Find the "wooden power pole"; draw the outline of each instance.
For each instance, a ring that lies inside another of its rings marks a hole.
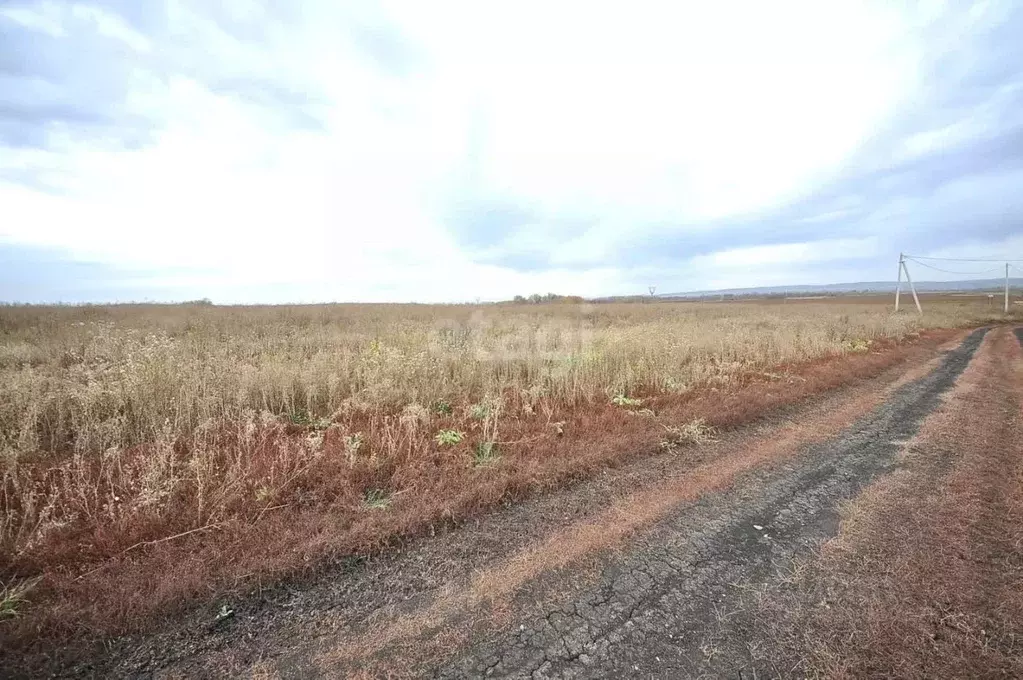
[[[895,311],[898,312],[899,308],[899,303],[901,288],[901,278],[904,273],[911,290],[916,308],[918,313],[922,315],[922,309],[916,291],[905,262],[904,254],[900,252],[899,261],[899,277],[897,283],[895,305]]]
[[[1009,263],[1006,263],[1005,268],[1005,278],[1004,301],[1004,313],[1008,315],[1009,309]]]
[[[895,296],[895,312],[899,312],[900,301],[901,285],[904,256],[900,252],[898,264],[898,274],[896,291]]]

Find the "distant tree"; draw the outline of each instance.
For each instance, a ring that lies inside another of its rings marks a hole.
[[[520,295],[515,295],[513,301],[516,303],[523,304],[527,302],[527,300],[524,296]]]

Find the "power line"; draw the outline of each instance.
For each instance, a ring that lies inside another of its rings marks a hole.
[[[936,257],[914,256],[906,254],[903,256],[908,259],[921,260],[944,261],[967,262],[995,262],[1000,263],[1023,262],[1023,259],[1001,258],[985,258],[981,259],[961,258],[944,258]]]
[[[976,275],[999,271],[1001,271],[1003,267],[997,267],[975,272],[970,272],[954,271],[941,268],[922,262],[911,256],[904,256],[905,259],[913,261],[917,264],[924,267],[941,272],[960,275]]]
[[[1023,272],[1023,268],[1017,266],[1011,263],[1023,262],[1023,259],[1014,259],[1010,258],[998,259],[963,258],[946,258],[919,256],[913,256],[900,253],[898,275],[895,296],[895,312],[899,312],[899,307],[902,279],[904,273],[913,296],[918,313],[923,314],[917,293],[910,276],[910,272],[906,262],[911,261],[918,265],[937,271],[956,275],[971,276],[986,274],[993,272],[1001,272],[1004,265],[1005,286],[1004,291],[1004,312],[1008,315],[1010,306],[1010,268]],[[955,271],[944,269],[927,263],[920,260],[944,262],[974,262],[997,263],[1003,266],[972,272]]]

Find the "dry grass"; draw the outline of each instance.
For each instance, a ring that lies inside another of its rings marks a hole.
[[[585,557],[620,547],[630,536],[704,494],[729,487],[736,478],[753,469],[782,462],[796,455],[807,445],[834,437],[846,426],[886,400],[899,383],[895,382],[878,389],[851,390],[829,408],[800,421],[780,424],[768,436],[750,445],[749,437],[741,436],[725,442],[711,439],[714,429],[701,417],[676,428],[681,434],[669,450],[675,452],[689,446],[710,446],[708,461],[696,456],[682,474],[670,474],[661,481],[635,489],[626,489],[605,508],[565,524],[535,543],[531,543],[502,560],[475,571],[467,582],[450,582],[424,611],[402,611],[390,617],[382,613],[368,629],[351,636],[338,633],[334,643],[318,654],[317,660],[324,675],[343,676],[352,665],[381,664],[373,669],[376,677],[398,677],[401,673],[390,664],[399,659],[402,668],[421,667],[420,660],[444,658],[454,648],[448,636],[455,620],[472,620],[472,630],[464,633],[473,638],[485,637],[500,624],[489,619],[493,610],[501,611],[509,606],[508,599],[526,584],[535,583],[540,576],[577,564]],[[737,398],[758,401],[766,393],[742,388],[734,393]],[[547,615],[550,601],[532,595],[527,599],[542,607],[537,616]],[[581,573],[573,573],[573,588],[587,582]],[[816,381],[815,372],[808,372],[800,385]],[[828,365],[830,377],[841,372]]]
[[[953,327],[971,323],[987,310],[964,303],[942,303],[924,317],[890,314],[882,307],[858,304],[766,306],[730,303],[449,307],[364,305],[224,309],[204,306],[8,307],[0,309],[0,454],[0,580],[45,577],[37,590],[46,597],[47,624],[75,634],[82,624],[117,631],[227,578],[284,574],[338,552],[370,548],[393,536],[464,515],[511,495],[559,483],[656,442],[662,412],[718,426],[741,422],[761,410],[875,370],[889,360],[870,350],[917,336],[924,326]],[[844,355],[860,360],[845,370],[815,369]],[[771,386],[757,398],[733,397],[754,383]]]
[[[0,619],[15,617],[19,615],[19,610],[27,601],[27,596],[31,591],[40,579],[40,576],[33,579],[28,579],[22,580],[9,584],[0,584]]]
[[[926,421],[919,436],[904,451],[901,469],[877,482],[842,510],[841,534],[825,545],[819,560],[800,565],[789,595],[769,598],[765,615],[780,642],[804,660],[804,673],[832,678],[888,677],[911,678],[956,677],[1020,677],[1023,672],[1023,468],[1023,438],[1019,418],[1023,394],[1023,354],[1007,328],[992,332],[944,405]]]
[[[705,418],[698,418],[682,425],[665,426],[665,435],[660,444],[662,449],[669,452],[675,452],[686,446],[699,445],[712,441],[717,429],[708,424]]]

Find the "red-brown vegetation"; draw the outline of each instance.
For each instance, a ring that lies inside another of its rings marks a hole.
[[[803,659],[803,667],[834,678],[887,677],[912,678],[955,677],[1020,677],[1023,673],[1023,435],[1020,416],[1023,397],[1023,353],[1007,327],[992,331],[942,407],[926,421],[919,435],[905,447],[901,469],[877,482],[844,509],[840,535],[825,545],[821,558],[800,567],[793,597],[772,599],[774,632]]]
[[[202,436],[203,455],[195,455],[198,439],[180,438],[173,446],[139,445],[122,454],[118,464],[124,468],[159,456],[170,469],[199,461],[210,470],[174,487],[172,502],[162,501],[163,512],[143,515],[134,512],[118,523],[117,480],[136,478],[131,475],[112,476],[98,459],[83,458],[72,464],[33,463],[31,478],[39,488],[66,482],[65,475],[80,475],[78,488],[93,490],[74,500],[76,522],[52,528],[41,541],[2,558],[2,573],[27,578],[42,575],[24,615],[5,624],[6,644],[21,644],[41,635],[47,639],[138,630],[187,603],[233,588],[247,588],[311,570],[331,558],[381,549],[393,541],[429,532],[441,524],[457,522],[495,504],[551,488],[656,450],[666,426],[701,419],[718,428],[736,427],[774,410],[880,372],[911,357],[925,358],[957,331],[928,331],[905,343],[877,340],[869,351],[781,365],[758,375],[746,374],[721,387],[709,384],[678,394],[646,394],[641,409],[608,404],[552,405],[542,417],[504,419],[495,444],[500,456],[474,466],[473,447],[490,435],[485,420],[471,426],[463,443],[448,447],[432,443],[432,432],[418,427],[407,412],[381,410],[344,412],[326,432],[273,420],[221,424]],[[352,445],[345,432],[363,432],[370,441],[389,440],[389,456],[379,458]],[[201,488],[197,481],[203,479],[261,480],[259,488],[242,484]],[[247,474],[225,475],[232,466],[245,466]],[[369,492],[379,492],[382,504],[367,502]],[[311,439],[315,439],[315,455],[308,455]]]

